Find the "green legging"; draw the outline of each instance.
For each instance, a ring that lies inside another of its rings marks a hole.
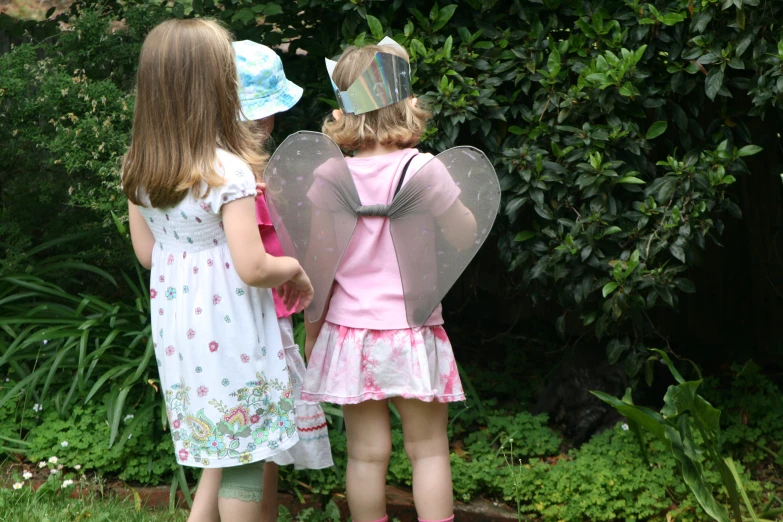
[[[261,502],[262,498],[263,482],[263,462],[257,462],[255,463],[225,468],[222,469],[222,477],[218,496],[222,498],[233,499],[248,502]]]

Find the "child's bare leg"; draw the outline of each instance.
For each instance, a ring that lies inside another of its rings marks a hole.
[[[199,481],[188,522],[220,522],[220,518],[217,499],[221,480],[221,469],[217,468],[203,470],[201,478]]]
[[[264,464],[263,478],[263,493],[261,506],[262,512],[261,522],[276,522],[278,515],[278,503],[277,499],[278,491],[278,478],[279,470],[278,465],[272,462],[268,462]]]
[[[425,520],[442,520],[453,516],[453,493],[447,432],[448,408],[445,403],[434,402],[429,403],[413,399],[395,398],[393,401],[399,412],[402,420],[405,449],[412,466],[413,474],[413,491],[415,507],[419,518]]]
[[[373,522],[386,516],[386,497],[385,492],[386,476],[391,450],[391,439],[389,413],[387,402],[370,400],[356,405],[345,405],[343,408],[347,440],[348,461],[346,475],[346,492],[349,508],[354,522]]]

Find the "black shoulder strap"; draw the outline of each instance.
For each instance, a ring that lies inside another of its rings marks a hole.
[[[418,154],[415,154],[408,160],[403,169],[402,174],[400,178],[394,193],[393,198],[398,194],[401,189],[407,173],[409,167],[412,161]]]

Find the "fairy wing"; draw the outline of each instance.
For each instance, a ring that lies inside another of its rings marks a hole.
[[[475,148],[462,146],[443,151],[410,176],[389,207],[390,228],[400,270],[408,322],[411,327],[422,326],[476,254],[488,236],[499,210],[501,189],[494,168],[484,153]]]
[[[280,145],[269,160],[264,176],[267,184],[266,194],[272,220],[286,255],[296,258],[309,276],[314,288],[314,298],[307,310],[308,316],[313,323],[321,317],[332,286],[337,269],[358,221],[355,209],[360,205],[358,193],[342,153],[337,145],[325,135],[317,132],[302,131],[291,135]]]

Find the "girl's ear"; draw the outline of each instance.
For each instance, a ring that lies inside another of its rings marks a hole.
[[[340,109],[336,109],[332,111],[333,120],[338,121],[342,118],[343,114],[342,110]]]
[[[418,98],[414,97],[410,98],[410,100],[411,106],[415,108],[416,107],[418,102]]]

